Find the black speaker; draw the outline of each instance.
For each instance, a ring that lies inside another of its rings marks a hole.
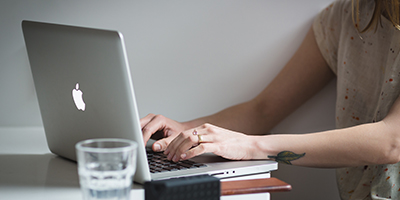
[[[197,176],[183,177],[170,179],[145,182],[144,186],[145,190],[145,200],[202,200],[206,199],[211,200],[220,200],[220,181],[218,178],[207,175],[199,175]]]

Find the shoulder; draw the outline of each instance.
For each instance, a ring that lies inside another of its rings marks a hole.
[[[350,0],[336,0],[324,9],[322,10],[321,11],[317,17],[320,21],[322,23],[332,22],[333,21],[338,23],[339,22],[343,21],[343,18],[347,18],[346,16],[350,15],[351,17],[352,7],[352,1]]]

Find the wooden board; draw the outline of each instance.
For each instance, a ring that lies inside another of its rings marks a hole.
[[[221,182],[221,195],[229,195],[244,194],[255,193],[274,192],[278,192],[289,191],[292,189],[291,185],[287,183],[276,178],[267,178],[265,179],[257,179],[247,180],[233,181],[229,181]]]

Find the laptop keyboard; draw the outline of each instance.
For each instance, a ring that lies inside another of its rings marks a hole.
[[[167,156],[165,155],[161,152],[155,152],[150,149],[151,148],[146,148],[147,155],[149,167],[151,173],[157,173],[165,171],[171,171],[184,170],[193,168],[197,168],[206,167],[207,165],[201,163],[197,163],[193,161],[189,160],[185,160],[177,162],[176,163],[167,159]]]

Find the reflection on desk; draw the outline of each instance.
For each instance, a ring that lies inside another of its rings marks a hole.
[[[0,155],[0,167],[1,171],[0,176],[0,192],[3,199],[48,199],[57,197],[57,199],[78,199],[82,198],[81,196],[78,179],[76,172],[76,165],[69,161],[67,161],[52,154],[45,154],[43,155]]]
[[[56,199],[81,199],[82,197],[80,189],[76,163],[72,161],[64,159],[51,153],[47,154],[39,155],[0,155],[0,167],[1,171],[0,176],[0,199],[20,199],[24,198],[33,199],[53,199],[57,197]],[[140,196],[144,197],[143,189],[140,185],[134,184],[132,192],[135,198]]]

